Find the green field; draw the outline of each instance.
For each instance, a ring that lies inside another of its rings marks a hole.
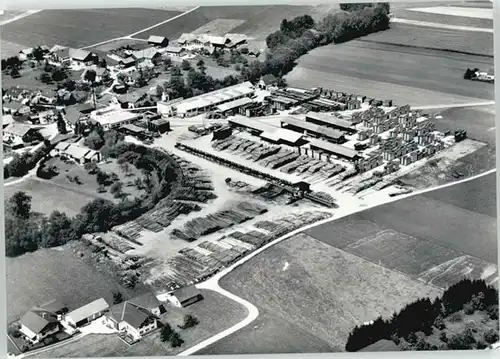
[[[270,349],[269,353],[290,352],[286,348],[288,343],[293,343],[291,349],[297,353],[325,351],[343,351],[347,335],[354,326],[373,319],[380,315],[388,316],[407,302],[422,296],[439,294],[440,290],[326,244],[307,235],[298,235],[280,243],[255,257],[247,263],[221,279],[221,286],[233,293],[247,299],[265,313],[263,318],[245,329],[201,352],[198,354],[231,354],[235,353],[255,354],[267,352],[273,341],[275,349]],[[271,328],[277,328],[274,335]]]
[[[136,293],[120,286],[114,279],[101,273],[75,256],[70,246],[51,249],[43,249],[14,258],[6,258],[7,306],[7,320],[10,322],[17,319],[33,306],[54,299],[62,300],[71,310],[101,297],[105,298],[111,304],[113,299],[112,292],[119,291],[129,298]]]

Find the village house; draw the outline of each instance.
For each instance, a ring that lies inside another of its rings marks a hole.
[[[92,321],[101,317],[109,310],[109,305],[102,297],[77,309],[67,314],[64,319],[67,323],[69,325],[75,328],[84,326],[88,324]]]
[[[120,68],[124,69],[127,68],[134,66],[136,63],[136,61],[132,56],[121,59],[118,63]]]
[[[9,114],[7,115],[2,115],[2,128],[4,129],[9,125],[14,122],[13,116]]]
[[[93,66],[95,67],[86,70],[84,76],[83,74],[84,81],[88,82],[85,79],[85,74],[89,71],[94,71],[95,73],[95,81],[96,83],[100,83],[104,80],[105,80],[109,73],[108,73],[107,69],[101,67]]]
[[[149,310],[130,301],[125,301],[111,307],[109,311],[106,315],[107,323],[114,329],[132,338],[133,341],[138,341],[146,334],[158,328],[158,324],[159,322],[156,316]]]
[[[118,102],[121,106],[121,108],[127,109],[130,108],[134,108],[137,101],[143,97],[143,94],[135,93],[137,92],[131,92],[133,93],[129,93],[118,95],[116,98]]]
[[[77,49],[70,49],[69,52],[72,61],[81,65],[89,66],[93,64],[97,57],[96,55],[92,53],[85,50]]]
[[[264,90],[269,90],[273,88],[276,88],[278,83],[278,79],[273,75],[272,74],[268,74],[261,77],[258,83],[258,85],[259,89]]]
[[[69,64],[71,61],[70,50],[68,47],[64,47],[59,45],[54,45],[49,51],[49,59],[57,63],[62,65],[65,64]]]
[[[137,62],[140,62],[148,60],[152,62],[154,62],[160,58],[161,58],[161,53],[158,49],[154,47],[150,47],[142,50],[138,50],[133,52],[132,54],[133,58],[135,58]]]
[[[193,285],[191,285],[178,289],[168,295],[167,300],[177,307],[186,307],[199,301],[203,299],[201,292]]]
[[[60,331],[60,325],[57,317],[46,311],[33,308],[24,315],[19,321],[20,327],[19,331],[24,337],[27,340],[34,344],[41,342],[43,339]]]
[[[20,51],[18,57],[20,61],[25,61],[32,58],[33,56],[34,49],[32,48],[28,48]]]
[[[25,115],[29,114],[31,110],[30,107],[20,102],[16,101],[9,101],[11,102],[6,102],[2,104],[3,112],[6,114],[10,114],[14,116],[18,116]]]
[[[184,50],[182,47],[169,45],[166,49],[166,51],[165,51],[168,56],[176,57],[180,57],[183,55],[184,51]]]
[[[195,48],[199,48],[203,46],[202,39],[197,35],[190,33],[183,33],[177,41],[177,43],[183,47],[192,49]]]
[[[230,49],[233,49],[238,47],[247,43],[247,39],[246,35],[242,34],[226,34],[226,38],[230,41],[226,43],[226,47]]]
[[[86,163],[93,162],[101,162],[101,156],[100,152],[87,148],[79,146],[75,144],[62,141],[57,144],[54,149],[54,154],[56,155],[65,156],[82,165]]]
[[[151,45],[160,47],[164,47],[168,46],[168,40],[166,37],[151,35],[148,39],[148,43]]]

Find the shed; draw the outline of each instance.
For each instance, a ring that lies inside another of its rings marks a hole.
[[[168,45],[168,40],[166,37],[151,35],[148,39],[148,43],[152,45],[158,46],[165,47]]]
[[[109,309],[109,304],[102,298],[100,298],[71,312],[66,316],[66,321],[71,325],[75,327],[83,326],[100,317]]]
[[[184,287],[177,290],[172,293],[169,299],[171,300],[173,304],[179,307],[186,307],[190,305],[203,299],[201,292],[193,284],[188,286]]]

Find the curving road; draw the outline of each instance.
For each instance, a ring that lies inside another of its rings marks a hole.
[[[418,191],[397,197],[387,197],[387,200],[374,204],[363,206],[362,203],[348,211],[344,212],[339,215],[308,225],[287,234],[258,249],[239,261],[204,282],[197,284],[196,287],[202,289],[210,289],[228,297],[242,305],[247,309],[249,314],[245,319],[233,326],[209,338],[186,350],[178,354],[180,356],[187,356],[195,353],[249,325],[258,317],[259,313],[258,309],[251,303],[220,287],[218,283],[220,279],[238,267],[265,250],[281,242],[286,239],[296,235],[301,232],[330,222],[352,214],[373,208],[402,199],[449,187],[474,180],[491,174],[496,172],[496,168],[468,178],[431,188]]]

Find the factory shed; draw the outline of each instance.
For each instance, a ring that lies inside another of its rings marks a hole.
[[[339,145],[324,141],[322,140],[314,139],[310,141],[310,145],[311,149],[323,152],[332,155],[334,155],[340,158],[346,159],[350,161],[355,161],[361,158],[358,153],[358,152],[344,146]]]
[[[236,127],[242,127],[248,129],[253,134],[258,136],[262,139],[277,144],[284,144],[292,146],[299,146],[305,142],[302,134],[292,131],[267,124],[267,123],[254,119],[247,118],[242,116],[235,116],[228,121],[231,126]]]
[[[253,99],[246,97],[229,102],[220,105],[216,107],[216,111],[224,115],[230,114],[239,109],[253,103]]]
[[[281,120],[281,126],[298,132],[305,133],[314,137],[323,138],[331,142],[340,144],[346,142],[346,140],[343,133],[337,130],[307,122],[297,118],[291,117],[287,117]]]
[[[354,133],[357,131],[354,127],[352,122],[339,118],[335,116],[317,112],[309,112],[306,116],[306,122],[307,122],[340,130],[345,131],[350,133]]]

